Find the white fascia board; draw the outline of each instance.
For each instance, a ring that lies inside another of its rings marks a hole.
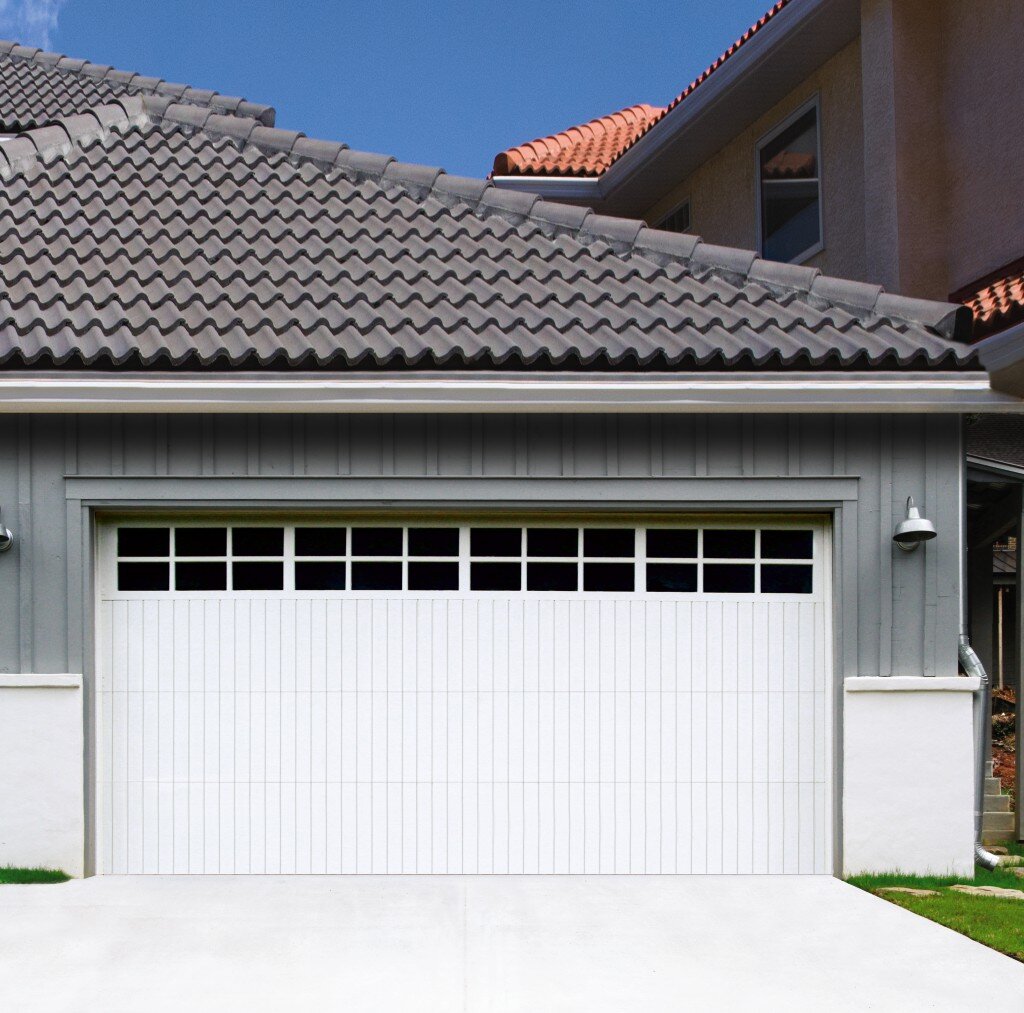
[[[330,374],[110,375],[66,374],[28,375],[23,373],[0,376],[0,413],[305,412],[431,412],[685,413],[732,412],[1022,412],[1022,399],[992,391],[983,373],[935,374],[706,374],[674,377],[634,374],[570,376],[553,374]]]
[[[598,200],[602,197],[601,178],[593,177],[564,177],[517,175],[515,176],[494,176],[490,179],[496,187],[517,192],[536,193],[542,198],[554,200],[571,200],[588,203]]]

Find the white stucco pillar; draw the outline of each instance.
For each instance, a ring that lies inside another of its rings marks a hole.
[[[0,674],[0,865],[55,868],[77,877],[83,875],[84,853],[84,818],[83,791],[84,775],[82,685],[81,675],[26,674],[22,675]]]
[[[973,820],[974,806],[972,694],[979,680],[965,677],[860,677],[845,680],[843,735],[843,874],[898,872],[916,874],[973,875]]]

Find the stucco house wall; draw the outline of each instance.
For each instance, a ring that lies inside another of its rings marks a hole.
[[[681,183],[643,216],[655,223],[683,200],[690,198],[691,231],[711,242],[751,249],[756,248],[756,147],[758,140],[816,94],[820,98],[824,249],[805,262],[829,274],[856,279],[865,277],[864,198],[860,46],[858,40],[843,49]]]

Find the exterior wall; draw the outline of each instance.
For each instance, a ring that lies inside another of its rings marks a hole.
[[[864,165],[862,133],[860,45],[855,42],[844,48],[786,97],[735,138],[643,216],[649,221],[656,221],[688,196],[691,203],[691,231],[712,243],[750,249],[756,247],[756,145],[759,139],[817,93],[820,99],[824,249],[806,262],[828,274],[861,280],[865,274],[864,233]]]
[[[844,710],[843,861],[845,875],[901,871],[908,874],[973,876],[974,798],[972,723],[973,690],[977,688],[978,679],[865,679],[847,679]],[[914,763],[906,763],[908,731],[927,728],[928,732],[914,737]]]
[[[957,670],[961,424],[958,416],[704,415],[455,415],[73,416],[46,415],[9,418],[13,438],[0,447],[0,508],[17,541],[0,560],[0,608],[12,619],[0,641],[0,673],[84,672],[85,773],[81,766],[81,740],[66,739],[79,758],[74,772],[58,766],[46,774],[72,792],[85,790],[86,826],[94,825],[94,709],[93,518],[102,512],[142,511],[354,509],[378,514],[388,510],[450,510],[455,503],[481,511],[553,507],[568,511],[684,511],[781,509],[834,515],[835,680],[862,675],[953,676]],[[938,538],[909,556],[894,549],[890,534],[910,494],[937,526]],[[85,870],[95,868],[90,834],[86,839]]]
[[[941,106],[944,110],[947,136],[949,268],[947,294],[1024,255],[1024,133],[1020,129],[1020,110],[1024,108],[1024,73],[1022,69],[1021,40],[1024,36],[1024,5],[1017,0],[990,0],[983,4],[967,4],[944,0],[943,39],[944,90]]]
[[[0,865],[56,868],[76,877],[84,874],[83,721],[81,676],[73,675],[40,676],[0,675],[0,800]]]

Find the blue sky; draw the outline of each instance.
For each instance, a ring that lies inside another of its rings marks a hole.
[[[271,104],[278,110],[278,125],[467,175],[485,175],[498,150],[640,101],[665,104],[766,10],[772,0],[545,0],[516,0],[502,5],[462,0],[376,0],[31,0],[0,0],[0,35],[72,55]]]

